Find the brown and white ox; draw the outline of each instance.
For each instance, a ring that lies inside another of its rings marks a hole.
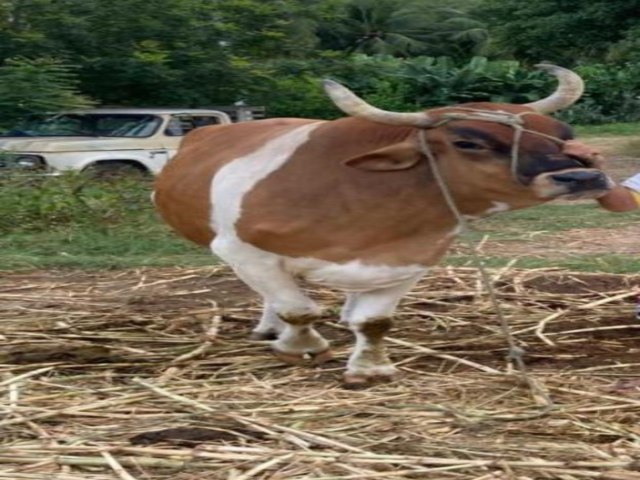
[[[549,97],[526,105],[474,103],[414,113],[395,113],[374,108],[337,83],[325,81],[325,89],[337,106],[352,116],[332,121],[282,118],[200,128],[189,134],[157,180],[154,199],[163,218],[183,236],[210,249],[233,268],[237,276],[264,298],[264,311],[251,337],[270,340],[279,359],[297,365],[308,355],[317,363],[331,358],[328,342],[312,327],[323,311],[296,285],[296,277],[347,292],[340,319],[349,325],[356,337],[355,348],[348,361],[345,379],[348,383],[363,383],[377,377],[390,378],[396,371],[385,352],[383,338],[392,325],[392,316],[401,297],[443,256],[461,228],[435,180],[428,158],[429,149],[462,216],[475,219],[498,212],[534,206],[560,197],[597,197],[610,188],[610,180],[597,166],[595,153],[573,139],[570,127],[544,114],[569,106],[580,97],[584,85],[576,73],[548,64],[544,67],[559,79],[559,88]],[[512,155],[515,129],[501,120],[521,121],[523,129],[514,165]]]

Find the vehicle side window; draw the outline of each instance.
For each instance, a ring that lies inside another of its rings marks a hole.
[[[55,121],[45,123],[43,130],[48,133],[62,135],[77,135],[84,131],[84,123],[80,117],[69,115],[57,117]]]
[[[206,116],[202,115],[204,116],[195,116],[193,117],[195,128],[206,126],[219,124],[221,123],[220,118],[219,118],[215,116]]]
[[[199,127],[218,124],[221,123],[219,118],[215,116],[210,116],[200,115],[196,116],[178,115],[174,115],[170,120],[165,130],[165,135],[170,136],[181,136],[185,135],[192,130]]]
[[[180,120],[177,116],[172,116],[168,123],[164,133],[168,136],[180,136],[184,135],[181,124]]]

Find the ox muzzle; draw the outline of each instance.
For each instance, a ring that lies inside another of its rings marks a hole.
[[[604,164],[604,158],[599,151],[577,140],[569,140],[564,142],[562,153],[548,156],[541,163],[546,167],[553,167],[553,169],[540,172],[534,178],[532,183],[537,195],[544,199],[562,198],[569,199],[587,199],[598,198],[616,185],[601,169]]]
[[[573,168],[543,173],[534,178],[532,185],[536,193],[540,198],[547,199],[559,198],[572,199],[588,199],[597,198],[603,195],[614,186],[614,182],[603,172],[597,169]]]

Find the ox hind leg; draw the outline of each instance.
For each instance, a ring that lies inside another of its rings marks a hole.
[[[318,363],[331,359],[329,344],[313,327],[313,322],[321,317],[322,309],[302,291],[290,274],[283,270],[278,256],[258,249],[245,243],[234,241],[226,241],[219,236],[211,245],[212,251],[231,266],[240,279],[263,297],[265,304],[263,314],[252,336],[263,340],[268,336],[277,335],[277,339],[272,342],[272,347],[276,356],[286,363],[299,364],[303,362],[307,353]]]
[[[398,372],[388,357],[384,343],[384,338],[392,326],[392,316],[400,300],[416,283],[420,277],[415,278],[393,287],[360,293],[349,297],[343,309],[343,318],[349,325],[355,336],[355,347],[348,361],[344,379],[347,385],[357,385],[366,384],[370,381],[377,378],[389,381]]]

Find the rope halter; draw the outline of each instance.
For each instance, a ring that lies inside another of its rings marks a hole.
[[[554,403],[544,387],[528,374],[523,358],[525,351],[515,340],[494,288],[493,283],[475,246],[469,238],[465,237],[467,245],[471,251],[494,310],[500,322],[501,329],[509,348],[507,358],[516,365],[522,377],[528,385],[534,397],[541,406],[539,410],[507,419],[511,420],[521,420],[539,417],[545,415],[554,408]],[[566,141],[553,136],[525,128],[523,117],[528,114],[533,114],[537,112],[523,112],[515,114],[468,108],[459,108],[457,112],[442,113],[439,120],[427,128],[435,128],[457,120],[466,120],[487,121],[502,124],[513,128],[513,138],[511,152],[511,171],[513,178],[522,185],[517,173],[521,140],[524,133],[530,133],[550,140],[560,145],[564,145]],[[432,172],[449,208],[453,214],[463,235],[469,231],[469,223],[466,217],[461,213],[439,168],[435,155],[430,147],[426,137],[428,129],[420,129],[418,137],[421,152],[427,157]]]

